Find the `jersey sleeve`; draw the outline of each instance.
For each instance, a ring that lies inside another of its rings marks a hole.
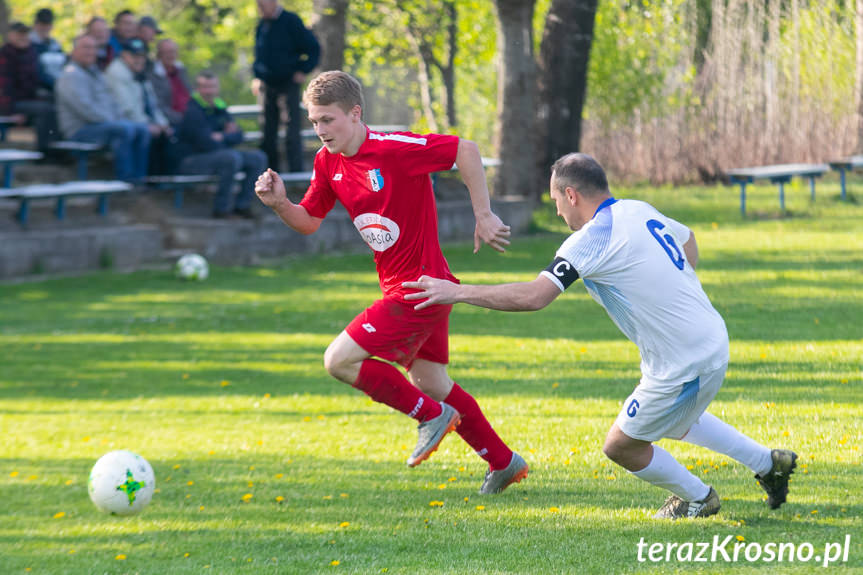
[[[450,135],[430,134],[421,135],[410,133],[394,133],[381,136],[389,142],[393,153],[392,157],[412,177],[435,172],[449,170],[454,166],[458,148],[459,137]]]
[[[333,207],[337,198],[330,185],[326,168],[326,161],[323,152],[316,154],[314,164],[313,173],[310,185],[300,203],[312,217],[323,218]]]
[[[685,225],[673,219],[666,216],[665,218],[670,229],[673,235],[678,241],[681,248],[689,239],[692,231]]]
[[[555,259],[541,274],[548,278],[563,291],[579,278],[585,278],[602,271],[603,266],[609,259],[609,246],[611,238],[612,224],[611,210],[606,209],[600,212],[597,216],[581,229],[574,233],[566,239],[557,251]]]

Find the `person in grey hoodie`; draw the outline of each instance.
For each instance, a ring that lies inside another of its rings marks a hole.
[[[115,178],[126,181],[139,181],[146,176],[151,138],[147,123],[123,120],[103,75],[96,66],[96,42],[91,36],[83,35],[75,39],[69,62],[55,85],[56,106],[61,133],[69,140],[100,144],[110,146],[114,156]]]

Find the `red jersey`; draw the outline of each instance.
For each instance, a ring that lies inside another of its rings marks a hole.
[[[360,234],[373,251],[383,295],[403,299],[404,291],[400,284],[405,281],[414,281],[422,275],[457,281],[450,271],[439,244],[436,207],[429,173],[452,169],[457,153],[459,137],[433,134],[421,135],[410,133],[377,133],[367,129],[367,137],[353,157],[330,153],[322,147],[315,157],[312,182],[300,204],[314,217],[324,218],[338,200],[343,204]]]

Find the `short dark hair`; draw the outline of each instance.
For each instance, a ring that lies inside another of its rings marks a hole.
[[[42,24],[53,24],[54,18],[53,11],[49,8],[42,8],[36,12],[34,22]]]
[[[560,191],[569,185],[585,196],[598,196],[610,193],[607,177],[601,165],[590,155],[582,153],[570,153],[558,159],[551,168],[552,177]]]
[[[9,31],[14,32],[21,34],[26,34],[30,32],[30,27],[23,23],[24,22],[16,21],[9,24]]]
[[[115,25],[122,17],[127,16],[134,16],[134,12],[132,10],[128,9],[124,9],[116,14],[114,21]]]
[[[212,70],[206,69],[201,71],[197,74],[196,79],[205,79],[209,80],[214,79],[218,79],[218,77]]]

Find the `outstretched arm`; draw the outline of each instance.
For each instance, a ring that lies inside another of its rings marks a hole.
[[[446,280],[424,276],[415,282],[403,282],[402,287],[421,290],[404,296],[406,300],[426,299],[414,308],[419,310],[432,305],[439,304],[467,303],[475,306],[504,311],[534,311],[546,307],[561,293],[560,289],[549,279],[541,275],[531,282],[490,285],[479,285],[457,284]]]
[[[469,140],[459,139],[456,163],[462,178],[470,194],[471,201],[476,220],[476,225],[474,239],[474,253],[478,252],[482,243],[486,243],[499,252],[505,252],[505,247],[509,245],[510,227],[504,224],[491,210],[489,193],[481,158],[477,145]]]
[[[279,175],[273,169],[269,169],[259,176],[255,186],[255,191],[262,203],[273,209],[283,222],[299,233],[308,235],[316,231],[320,226],[323,219],[311,216],[303,206],[294,204],[287,198],[284,183]]]

